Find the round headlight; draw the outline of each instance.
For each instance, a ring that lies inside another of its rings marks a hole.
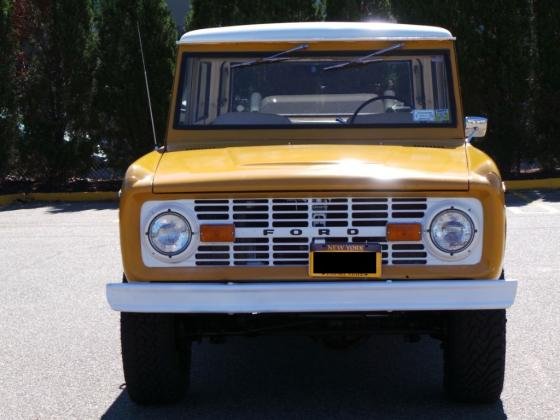
[[[463,211],[451,208],[438,213],[433,219],[430,226],[430,237],[433,243],[439,250],[452,255],[466,249],[472,243],[476,231],[473,221],[469,215]]]
[[[156,216],[149,225],[147,235],[151,246],[159,253],[170,257],[176,255],[180,254],[186,250],[191,241],[192,235],[192,229],[187,219],[177,212],[167,211]]]

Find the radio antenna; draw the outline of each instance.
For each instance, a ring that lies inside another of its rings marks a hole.
[[[150,93],[147,73],[144,55],[142,41],[139,24],[137,19],[137,29],[140,48],[141,55],[144,74],[148,103],[153,137],[154,145],[157,150],[158,146],[158,142],[157,141],[155,127],[151,102],[151,98]]]

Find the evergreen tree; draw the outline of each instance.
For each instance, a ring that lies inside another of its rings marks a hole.
[[[518,169],[521,158],[529,158],[535,154],[533,135],[529,128],[532,123],[531,97],[535,93],[530,90],[531,57],[529,0],[517,0],[473,1],[465,2],[458,0],[439,1],[433,0],[392,0],[392,10],[398,22],[441,26],[450,30],[457,38],[457,44],[464,108],[466,115],[483,115],[489,118],[488,136],[479,145],[493,156],[505,175]]]
[[[160,144],[165,132],[175,58],[175,27],[164,0],[0,0],[0,163],[0,179],[5,175],[8,165],[26,168],[29,175],[61,180],[74,174],[85,174],[95,145],[101,146],[115,168],[125,168],[130,161],[151,149],[153,142],[136,27],[139,21],[143,39],[157,134]],[[313,20],[348,20],[395,19],[404,23],[436,25],[448,28],[456,35],[465,114],[481,114],[489,117],[488,138],[480,143],[497,161],[505,175],[519,168],[521,161],[536,156],[547,169],[554,169],[560,160],[560,60],[560,2],[553,0],[497,0],[493,2],[448,0],[238,0],[231,2],[217,0],[193,0],[187,22],[188,30],[224,25]],[[92,19],[94,4],[97,8],[95,32]]]
[[[234,2],[227,2],[220,0],[192,0],[189,14],[187,15],[185,27],[189,30],[211,27],[235,25],[265,23],[313,21],[322,20],[322,3],[314,0],[238,0]]]
[[[535,26],[537,48],[536,79],[536,92],[532,93],[537,98],[534,102],[535,106],[535,123],[538,134],[538,154],[539,160],[548,172],[560,167],[560,38],[560,3],[556,0],[534,0]]]
[[[10,0],[0,0],[0,51],[3,51],[0,55],[0,181],[6,176],[13,153],[13,148],[15,135],[14,82],[14,76],[15,72],[14,61],[15,57],[14,53],[11,21],[12,15],[12,5]]]
[[[91,58],[92,44],[92,0],[61,0],[53,1],[31,0],[18,0],[20,11],[26,14],[18,17],[26,22],[18,24],[26,29],[19,31],[18,47],[23,58],[20,62],[21,68],[18,74],[19,96],[18,101],[22,119],[21,159],[30,176],[59,181],[85,169],[91,154],[91,142],[87,133],[92,80],[93,62]]]
[[[326,0],[326,20],[331,21],[355,21],[378,20],[388,20],[391,16],[391,4],[390,0]]]
[[[94,105],[95,113],[99,118],[95,133],[96,140],[107,154],[113,167],[123,169],[134,159],[154,148],[137,29],[137,21],[140,27],[147,69],[157,138],[161,145],[165,132],[175,60],[176,29],[165,0],[100,0],[97,22],[98,30],[98,58],[99,64],[96,74],[97,91]]]

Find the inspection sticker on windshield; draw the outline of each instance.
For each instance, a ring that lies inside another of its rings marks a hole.
[[[415,110],[412,112],[413,116],[413,121],[418,122],[432,122],[436,120],[436,115],[435,110],[431,109],[426,109],[424,110]]]
[[[450,114],[448,109],[436,109],[435,112],[435,121],[440,122],[445,122],[450,120]]]

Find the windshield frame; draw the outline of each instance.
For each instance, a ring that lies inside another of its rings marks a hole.
[[[412,129],[457,128],[458,124],[455,86],[453,78],[453,70],[450,50],[445,48],[439,49],[412,49],[400,48],[380,57],[390,57],[428,55],[439,55],[443,57],[446,66],[447,84],[449,94],[450,116],[449,122],[445,123],[385,123],[369,124],[365,123],[355,124],[315,124],[311,123],[283,125],[275,124],[259,124],[251,125],[229,124],[211,125],[181,124],[179,120],[181,108],[181,99],[187,74],[185,70],[188,58],[205,57],[221,58],[254,57],[254,59],[265,58],[279,52],[277,51],[247,51],[239,52],[235,51],[197,52],[185,51],[181,53],[180,60],[178,87],[174,92],[174,109],[172,123],[172,129],[182,131],[206,131],[249,130],[293,130],[310,129],[329,130],[352,129],[401,129],[405,128]],[[340,51],[336,50],[295,52],[289,55],[289,58],[299,58],[326,57],[330,56],[358,58],[366,54],[371,54],[371,50],[363,50]],[[220,80],[219,90],[221,91],[222,80]],[[344,68],[335,71],[345,72]],[[275,65],[273,62],[265,65]]]

